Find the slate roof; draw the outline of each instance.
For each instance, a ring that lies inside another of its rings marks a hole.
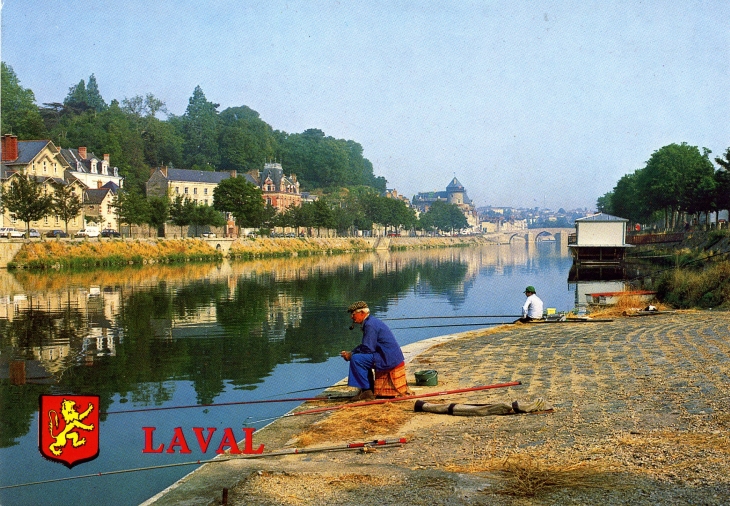
[[[18,159],[11,161],[5,161],[5,165],[13,165],[20,164],[25,165],[29,164],[38,153],[46,147],[50,142],[49,140],[35,140],[31,141],[18,141]]]
[[[218,184],[222,181],[231,177],[231,172],[215,171],[205,171],[182,169],[168,168],[166,179],[170,181],[180,181],[204,183]]]
[[[101,189],[89,189],[85,190],[86,197],[84,200],[84,204],[101,204],[111,190],[107,188],[103,188]]]
[[[590,221],[593,222],[628,222],[629,220],[611,215],[603,213],[598,213],[598,214],[581,218],[576,219],[575,221],[586,222]]]
[[[446,190],[449,191],[462,191],[464,190],[464,186],[460,183],[456,177],[454,177],[451,182],[447,185]]]

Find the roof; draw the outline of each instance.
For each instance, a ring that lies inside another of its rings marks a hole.
[[[598,213],[598,214],[581,218],[574,220],[577,222],[628,222],[629,220],[622,218],[603,213]]]
[[[89,189],[85,190],[86,197],[84,200],[84,204],[99,204],[103,202],[103,201],[111,191],[110,189],[106,188],[100,189]]]
[[[182,169],[168,168],[166,179],[172,181],[180,181],[218,184],[222,181],[231,177],[231,172],[215,171],[205,171]]]
[[[452,191],[457,190],[462,191],[464,190],[464,186],[460,183],[456,177],[454,177],[447,187],[446,186],[447,191]]]
[[[32,161],[38,154],[42,150],[49,144],[50,140],[34,140],[30,141],[18,141],[18,157],[16,160],[3,162],[7,165],[21,164],[26,165],[32,162]]]

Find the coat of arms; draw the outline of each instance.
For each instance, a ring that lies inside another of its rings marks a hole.
[[[61,463],[70,468],[77,464],[95,459],[99,453],[99,396],[82,395],[41,395],[39,413],[39,449],[44,458]]]

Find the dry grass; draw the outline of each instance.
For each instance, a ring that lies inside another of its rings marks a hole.
[[[624,316],[636,313],[644,309],[650,304],[655,307],[660,311],[670,310],[670,307],[655,300],[648,303],[643,299],[637,296],[625,295],[618,298],[617,303],[614,305],[604,307],[592,306],[590,313],[591,318],[603,318]]]
[[[309,427],[307,431],[296,436],[297,446],[303,447],[324,442],[335,442],[365,440],[395,434],[413,415],[412,403],[404,403],[392,402],[383,404],[336,410],[325,419]]]
[[[466,465],[451,464],[444,466],[445,471],[461,473],[483,473],[490,474],[500,480],[500,487],[496,489],[496,493],[520,497],[533,497],[547,491],[558,489],[597,488],[616,488],[619,478],[617,467],[604,461],[587,461],[571,464],[550,463],[525,454],[514,454],[506,457],[488,457],[474,460]]]

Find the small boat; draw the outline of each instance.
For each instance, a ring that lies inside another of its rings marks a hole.
[[[656,291],[640,290],[634,291],[626,291],[606,292],[592,293],[586,294],[586,299],[588,304],[603,305],[613,305],[617,304],[620,298],[634,298],[642,302],[648,302],[656,297]]]

